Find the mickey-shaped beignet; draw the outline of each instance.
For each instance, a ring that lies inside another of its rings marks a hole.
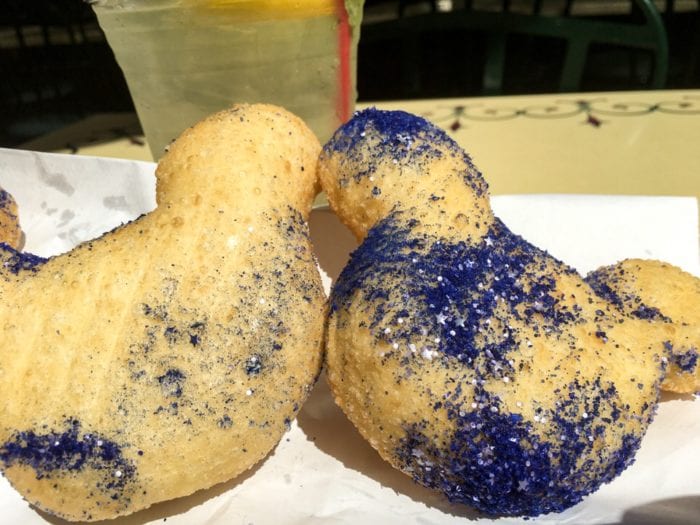
[[[68,520],[97,520],[130,513],[166,499],[182,496],[234,477],[263,458],[279,440],[314,384],[320,369],[325,301],[308,234],[307,219],[317,188],[315,168],[320,146],[311,131],[296,117],[275,106],[242,105],[211,116],[181,135],[157,168],[157,210],[37,267],[10,254],[18,264],[6,266],[0,284],[0,323],[3,341],[0,358],[0,465],[13,486],[34,506]]]
[[[444,132],[420,118],[401,112],[387,112],[370,109],[356,114],[324,147],[319,164],[320,179],[333,208],[362,241],[332,290],[327,337],[327,374],[334,398],[363,435],[384,459],[423,485],[443,492],[450,500],[472,506],[490,515],[534,515],[568,508],[630,466],[655,409],[665,365],[664,347],[652,344],[638,321],[596,295],[574,270],[511,232],[490,210],[487,184],[468,156]]]
[[[700,279],[670,264],[655,260],[627,259],[616,264],[600,268],[585,278],[597,293],[617,306],[626,314],[664,326],[657,344],[664,345],[671,351],[669,367],[661,389],[678,393],[691,393],[700,392],[700,364],[697,359],[700,348]]]

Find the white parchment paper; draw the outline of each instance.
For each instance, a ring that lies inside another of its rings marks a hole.
[[[453,506],[435,493],[422,488],[382,461],[335,406],[322,377],[291,429],[264,461],[239,478],[186,498],[160,504],[136,514],[109,522],[114,525],[133,525],[151,523],[220,525],[225,524],[394,524],[495,523],[501,525],[520,523],[603,524],[700,524],[700,400],[694,396],[666,397],[642,444],[635,463],[617,479],[564,513],[528,520],[505,518],[493,520],[481,517],[468,508]],[[584,272],[629,256],[664,259],[700,276],[697,201],[690,197],[635,197],[548,195],[494,196],[493,209],[514,231]],[[0,184],[17,198],[22,226],[27,236],[26,250],[46,256],[64,252],[77,243],[96,236],[146,212],[154,207],[154,164],[70,156],[32,153],[0,149]],[[329,210],[314,210],[311,219],[312,236],[327,286],[342,267],[355,242]],[[0,476],[0,524],[60,524],[64,522],[33,509]]]
[[[32,152],[0,148],[0,186],[13,195],[20,207],[20,222],[26,237],[25,251],[46,257],[68,251],[78,243],[95,237],[155,208],[155,167],[154,163]]]

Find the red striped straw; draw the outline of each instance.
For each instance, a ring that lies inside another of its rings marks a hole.
[[[338,49],[339,59],[338,82],[339,89],[336,104],[336,111],[342,123],[346,122],[351,117],[351,98],[352,94],[351,73],[351,30],[347,12],[345,8],[344,0],[336,0],[336,4],[337,14],[339,22],[338,27]]]

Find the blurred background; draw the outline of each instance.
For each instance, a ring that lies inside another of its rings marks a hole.
[[[700,88],[700,0],[625,1],[615,0],[366,0],[358,54],[357,88],[360,101],[545,93],[560,91],[609,91],[665,88],[670,89]],[[16,146],[93,114],[135,111],[122,74],[89,5],[80,0],[5,0],[0,15],[0,147]],[[591,43],[582,50],[575,47],[576,38]],[[115,128],[115,135],[126,132]]]

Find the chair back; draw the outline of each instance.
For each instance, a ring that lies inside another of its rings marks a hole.
[[[419,36],[428,32],[452,30],[464,30],[486,33],[486,54],[482,82],[483,94],[489,95],[502,93],[507,39],[510,34],[517,34],[566,40],[566,49],[557,89],[562,92],[579,91],[588,54],[591,44],[608,44],[651,52],[654,64],[648,87],[654,89],[664,88],[668,71],[668,45],[666,31],[660,14],[652,0],[633,0],[632,5],[642,23],[589,17],[571,16],[573,0],[568,0],[559,15],[544,15],[541,0],[534,0],[530,12],[515,11],[509,0],[501,0],[498,11],[475,9],[472,1],[466,0],[463,8],[441,13],[433,0],[429,2],[428,12],[410,15],[408,7],[416,0],[400,0],[397,19],[363,25],[361,39],[365,43],[398,39],[403,41],[403,58],[404,82],[415,90],[420,85],[415,59],[416,43]]]

